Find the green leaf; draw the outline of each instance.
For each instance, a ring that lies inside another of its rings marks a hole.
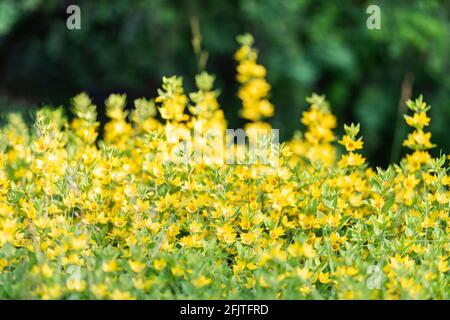
[[[395,194],[390,194],[386,200],[385,198],[385,202],[381,210],[381,212],[382,214],[386,214],[393,205],[395,202]]]

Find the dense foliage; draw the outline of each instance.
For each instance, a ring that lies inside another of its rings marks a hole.
[[[186,95],[181,77],[164,77],[156,100],[136,99],[130,115],[125,109],[126,95],[112,94],[105,103],[108,120],[100,139],[96,107],[85,93],[73,98],[74,120],[68,121],[61,109],[42,109],[37,113],[35,126],[30,130],[18,114],[10,114],[0,133],[0,298],[85,299],[181,298],[372,299],[449,299],[449,243],[450,179],[447,155],[434,158],[427,151],[434,147],[431,141],[429,107],[421,98],[407,102],[406,124],[412,129],[403,144],[409,151],[401,161],[385,170],[369,168],[365,160],[359,124],[344,125],[345,133],[339,140],[334,132],[337,122],[325,97],[315,94],[307,99],[310,108],[302,114],[303,133],[274,149],[279,151],[265,161],[224,163],[221,152],[220,136],[202,135],[201,143],[192,144],[193,131],[204,133],[211,129],[224,133],[227,126],[214,89],[214,77],[203,71],[196,78],[196,91]],[[241,46],[234,56],[237,61],[238,98],[242,101],[241,116],[248,121],[244,129],[270,132],[271,126],[267,121],[275,112],[275,107],[268,99],[271,87],[266,79],[266,69],[257,62],[252,36],[239,36]],[[250,156],[246,144],[223,146],[246,157]],[[198,147],[202,150],[202,161],[192,158]],[[339,157],[336,142],[346,150]],[[155,119],[157,111],[163,120]]]

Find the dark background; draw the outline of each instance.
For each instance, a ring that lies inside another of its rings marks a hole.
[[[432,105],[431,118],[432,141],[440,146],[433,151],[450,153],[449,125],[450,121],[450,0],[396,1],[264,0],[187,0],[95,0],[77,1],[37,0],[0,0],[0,116],[11,110],[23,112],[30,120],[33,108],[45,105],[69,107],[71,97],[85,90],[98,106],[101,121],[105,121],[103,102],[110,93],[127,93],[130,101],[138,96],[154,97],[164,75],[183,75],[187,91],[193,89],[193,77],[197,71],[197,61],[191,43],[192,36],[191,21],[198,18],[203,48],[209,55],[207,70],[217,75],[216,86],[222,91],[219,99],[231,127],[242,127],[243,121],[236,116],[240,106],[236,93],[234,52],[238,47],[234,36],[246,32],[253,34],[260,52],[260,62],[268,68],[268,79],[273,87],[271,99],[276,107],[276,115],[271,120],[274,127],[280,129],[282,138],[288,139],[296,129],[302,129],[298,119],[307,106],[305,99],[313,91],[326,94],[338,119],[340,133],[345,122],[360,122],[365,140],[365,154],[373,165],[384,165],[401,157],[401,142],[407,133],[401,113],[405,111],[403,100],[421,94]],[[81,7],[81,30],[68,30],[66,26],[66,8],[74,2]],[[381,7],[381,30],[369,30],[366,26],[367,6],[375,3]]]

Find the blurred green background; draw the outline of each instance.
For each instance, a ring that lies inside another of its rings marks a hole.
[[[232,56],[237,47],[235,36],[245,32],[253,33],[260,52],[260,60],[268,69],[268,79],[273,87],[271,99],[276,106],[276,115],[271,121],[275,128],[280,128],[281,138],[288,139],[295,129],[300,129],[299,116],[308,107],[304,98],[314,91],[327,96],[338,119],[341,133],[344,122],[360,122],[366,143],[365,154],[373,165],[384,165],[401,157],[401,141],[408,131],[403,124],[404,99],[422,94],[431,106],[433,141],[439,145],[435,152],[450,152],[449,126],[450,122],[450,6],[449,0],[341,1],[317,0],[189,0],[125,0],[67,1],[45,0],[0,0],[0,111],[3,116],[8,110],[21,111],[30,116],[32,108],[44,105],[69,105],[71,97],[82,91],[88,92],[99,107],[101,121],[105,120],[103,102],[109,93],[127,93],[130,100],[140,96],[154,97],[164,75],[183,75],[187,90],[193,89],[193,77],[197,71],[197,61],[191,43],[192,36],[191,21],[198,18],[202,40],[202,46],[209,54],[207,70],[217,75],[216,86],[221,89],[220,101],[228,119],[230,128],[242,126],[243,121],[236,116],[240,101],[236,98],[235,65]],[[81,7],[81,30],[68,30],[66,26],[66,8],[74,2]],[[367,8],[371,3],[381,7],[381,30],[369,30],[366,26]]]

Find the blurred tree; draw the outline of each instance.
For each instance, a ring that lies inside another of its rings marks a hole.
[[[209,53],[206,69],[217,74],[217,84],[223,94],[219,97],[231,126],[241,126],[243,121],[237,118],[238,104],[232,55],[236,48],[235,35],[245,32],[253,33],[261,53],[261,60],[268,68],[270,81],[273,86],[272,99],[278,109],[272,125],[281,129],[282,138],[287,138],[299,127],[299,116],[306,107],[305,97],[314,91],[326,94],[340,122],[360,121],[366,144],[366,153],[373,164],[384,164],[399,157],[401,137],[405,134],[402,116],[404,99],[422,93],[432,106],[432,123],[433,141],[449,153],[450,139],[446,138],[450,120],[450,1],[442,0],[413,1],[409,0],[384,1],[270,0],[192,1],[169,0],[76,1],[81,9],[81,30],[67,30],[66,25],[66,9],[73,1],[43,0],[1,0],[0,5],[0,94],[29,100],[31,104],[43,103],[68,105],[69,98],[81,91],[87,91],[99,106],[110,92],[126,92],[131,98],[154,95],[163,75],[181,74],[189,88],[193,88],[193,76],[197,71],[197,60],[191,45],[191,17],[198,18],[202,40],[202,48]],[[381,30],[369,30],[366,26],[366,7],[376,3],[381,9]],[[4,98],[0,103],[0,109],[4,110]]]

